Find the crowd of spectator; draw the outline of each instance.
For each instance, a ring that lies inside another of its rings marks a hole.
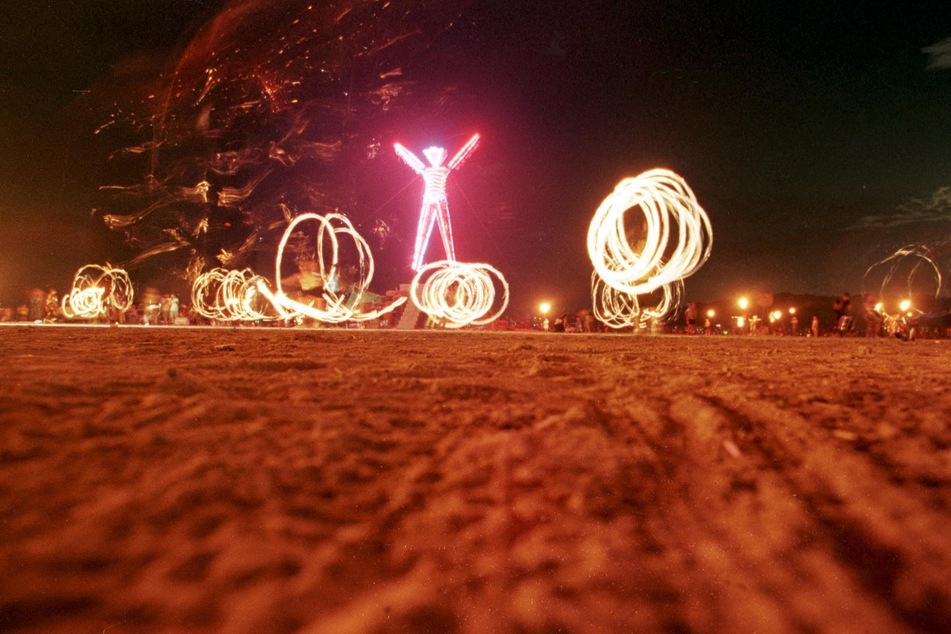
[[[805,327],[801,326],[799,313],[793,307],[786,310],[740,310],[741,314],[727,317],[718,316],[710,306],[700,306],[695,302],[687,302],[679,314],[668,320],[642,320],[637,326],[614,330],[601,323],[590,309],[582,309],[572,314],[563,313],[551,319],[545,316],[505,316],[485,328],[495,330],[533,330],[557,333],[595,333],[604,332],[645,334],[742,335],[810,337],[832,336],[845,337],[951,338],[951,319],[946,315],[924,315],[920,312],[894,315],[885,314],[875,294],[864,294],[858,312],[848,292],[831,300],[831,311],[822,320],[816,313],[805,318]],[[197,313],[192,306],[182,302],[175,293],[162,293],[154,288],[147,288],[127,310],[120,311],[110,304],[98,317],[87,319],[67,319],[63,313],[60,296],[54,287],[30,289],[25,295],[25,301],[13,307],[0,305],[0,322],[43,323],[71,322],[158,326],[211,325],[215,322]],[[402,309],[381,318],[373,327],[432,327],[430,321],[421,319],[410,325],[400,323]],[[313,325],[310,320],[276,322],[270,325]],[[393,301],[397,292],[393,290],[379,300]],[[822,312],[811,306],[810,311]]]

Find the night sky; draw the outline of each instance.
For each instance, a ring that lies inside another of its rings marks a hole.
[[[908,242],[947,247],[951,216],[951,12],[946,1],[903,3],[875,10],[867,3],[828,3],[822,8],[803,8],[797,3],[738,3],[727,12],[696,2],[407,2],[410,12],[364,10],[362,22],[313,22],[340,30],[359,53],[377,42],[357,29],[409,34],[356,64],[326,42],[299,40],[282,54],[308,56],[307,64],[275,64],[273,42],[283,34],[311,33],[301,2],[209,2],[174,0],[42,2],[7,0],[0,11],[0,304],[20,303],[29,287],[53,284],[64,290],[76,269],[89,262],[127,262],[143,249],[105,227],[104,215],[133,212],[142,200],[124,200],[102,186],[133,187],[154,170],[180,191],[204,164],[188,154],[237,148],[243,157],[287,132],[300,114],[311,129],[293,141],[342,139],[342,151],[331,163],[308,154],[291,166],[269,171],[243,211],[263,224],[281,200],[295,212],[312,211],[304,201],[322,201],[349,214],[380,255],[377,290],[410,280],[408,265],[422,184],[391,152],[395,140],[415,150],[438,143],[452,152],[476,131],[485,141],[450,180],[448,191],[460,260],[489,262],[507,275],[516,311],[528,311],[543,298],[568,312],[587,307],[591,266],[585,250],[586,229],[596,207],[620,179],[663,166],[685,177],[714,223],[713,257],[686,284],[687,299],[708,300],[761,291],[828,294],[863,291],[864,270]],[[227,118],[228,134],[208,140],[218,112],[239,112],[248,73],[269,78],[277,96],[260,116]],[[156,85],[167,93],[170,68],[179,68],[179,97],[163,103],[165,134],[176,141],[144,155],[127,151],[155,138],[156,112],[143,106]],[[156,256],[129,270],[135,282],[168,284],[180,262],[174,253]],[[192,106],[207,65],[224,77],[209,112]],[[264,233],[246,263],[269,277],[272,238]],[[342,80],[293,83],[331,60]],[[385,109],[369,92],[386,81],[400,89]],[[219,18],[228,6],[259,10],[250,21]],[[206,43],[229,42],[242,41],[239,53],[215,56]],[[244,172],[252,179],[269,162],[249,158]],[[398,68],[397,80],[381,80],[379,71]],[[200,144],[187,123],[203,122]],[[426,13],[435,4],[452,8]]]

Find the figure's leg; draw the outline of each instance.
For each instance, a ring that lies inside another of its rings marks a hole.
[[[432,231],[438,215],[436,207],[433,203],[426,202],[422,207],[419,221],[412,265],[413,270],[417,271],[422,267],[425,253]]]
[[[447,260],[455,261],[454,245],[452,233],[451,224],[447,200],[443,199],[438,204],[438,218],[441,236],[445,251]]]

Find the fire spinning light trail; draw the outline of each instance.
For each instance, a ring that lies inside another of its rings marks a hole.
[[[943,287],[943,276],[934,254],[928,247],[921,245],[909,245],[899,249],[891,255],[868,268],[864,277],[864,286],[878,286],[877,296],[884,304],[897,306],[899,302],[914,295],[931,294],[933,289],[933,298],[939,298]]]
[[[607,318],[606,323],[631,324],[619,314],[629,310],[632,319],[640,313],[641,319],[663,319],[679,309],[681,290],[676,284],[697,271],[709,258],[712,246],[712,228],[709,218],[684,180],[674,172],[664,169],[654,169],[621,181],[595,212],[587,236],[587,247],[597,278],[603,281],[603,287],[594,279],[592,283],[592,295],[595,312]],[[663,288],[663,295],[656,308],[642,313],[636,296],[652,293]],[[641,234],[635,235],[636,225],[625,225],[626,213],[636,207],[643,214]],[[634,296],[625,300],[621,295]]]
[[[464,263],[448,260],[427,264],[419,270],[412,282],[410,293],[413,302],[422,311],[447,328],[461,328],[468,325],[482,325],[490,323],[503,314],[509,302],[509,289],[504,276],[496,269],[488,264],[474,263]],[[490,312],[496,303],[496,289],[493,277],[497,280],[502,290],[501,306],[494,312]]]
[[[228,270],[221,268],[215,268],[198,276],[193,284],[191,297],[195,311],[206,318],[222,321],[253,321],[274,318],[265,311],[269,305],[268,298],[259,291],[259,284],[266,284],[265,278],[254,273],[251,269],[235,270]]]
[[[466,84],[425,81],[414,74],[427,66],[416,62],[426,55],[443,55],[444,34],[459,22],[473,0],[353,0],[316,2],[312,0],[229,0],[202,4],[220,6],[164,68],[149,68],[145,62],[133,73],[122,63],[85,98],[84,109],[97,119],[95,153],[108,147],[108,156],[121,167],[108,170],[111,174],[143,177],[104,184],[97,206],[107,226],[125,235],[138,252],[136,263],[160,257],[164,266],[188,275],[220,266],[239,270],[255,260],[263,240],[276,236],[299,210],[346,208],[370,210],[362,176],[388,154],[380,139],[392,137],[391,123],[448,102],[458,109],[477,98]],[[358,225],[369,217],[350,215]]]
[[[634,295],[620,291],[608,285],[597,274],[592,273],[592,284],[593,311],[596,318],[609,327],[617,329],[628,327],[635,327],[639,324],[655,320],[660,323],[665,323],[676,315],[681,304],[684,287],[682,280],[667,284],[647,296]],[[659,295],[656,305],[651,308],[646,308],[642,305],[650,298]]]
[[[63,297],[61,304],[63,313],[68,318],[92,319],[106,314],[111,307],[120,312],[127,311],[132,304],[134,292],[130,278],[125,270],[107,265],[103,266],[91,264],[80,268],[74,276],[71,292]]]
[[[334,323],[372,320],[392,311],[405,302],[406,298],[399,298],[383,309],[369,312],[360,312],[359,307],[373,276],[374,262],[368,245],[346,216],[336,213],[331,213],[324,216],[313,213],[305,213],[294,218],[287,227],[278,248],[275,264],[276,291],[272,294],[264,283],[258,283],[258,288],[284,316],[305,315],[321,322]],[[316,252],[320,276],[323,281],[323,297],[326,307],[320,308],[292,299],[285,294],[282,287],[281,275],[284,252],[288,242],[298,225],[307,220],[319,223],[316,238]],[[334,289],[339,273],[339,258],[341,246],[338,236],[344,236],[352,240],[358,261],[359,279],[354,282],[349,294],[338,294]],[[324,260],[326,254],[330,255],[329,263]]]
[[[683,179],[669,170],[656,169],[621,181],[599,207],[590,225],[587,239],[588,251],[597,274],[610,286],[635,295],[651,291],[663,285],[693,275],[709,258],[712,245],[712,228],[708,217]],[[635,253],[625,229],[625,213],[635,207],[640,208],[646,222],[643,250]],[[669,252],[672,231],[677,233],[673,250]]]
[[[476,147],[479,141],[479,135],[475,134],[458,152],[449,162],[447,166],[442,166],[448,154],[445,149],[440,147],[429,147],[422,151],[430,164],[429,168],[414,154],[399,143],[393,145],[397,155],[412,169],[424,179],[425,187],[415,243],[412,269],[417,272],[421,270],[425,253],[434,225],[438,223],[447,260],[455,261],[454,246],[446,190],[446,184],[449,173],[454,169],[460,166]]]

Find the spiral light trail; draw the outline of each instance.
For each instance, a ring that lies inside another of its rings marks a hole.
[[[506,310],[509,300],[509,289],[504,276],[495,268],[487,264],[443,260],[430,263],[420,268],[411,285],[410,296],[417,307],[444,327],[456,329],[471,325],[485,325],[495,320]],[[496,281],[502,290],[498,310],[492,311],[497,301]]]
[[[404,303],[407,298],[399,298],[382,310],[363,312],[357,308],[372,279],[374,264],[368,245],[345,216],[335,213],[324,215],[306,213],[295,217],[287,227],[279,245],[275,262],[275,290],[271,289],[265,277],[255,274],[250,268],[239,270],[213,269],[196,277],[192,290],[192,301],[196,312],[207,318],[222,321],[255,321],[279,317],[285,319],[306,316],[325,323],[336,323],[376,319]],[[317,222],[316,250],[325,306],[321,308],[288,297],[283,289],[281,279],[282,262],[287,244],[299,224],[309,220]],[[360,278],[347,294],[339,294],[332,290],[339,271],[340,236],[350,237],[356,249]]]
[[[712,228],[707,215],[684,180],[670,170],[656,169],[621,181],[599,207],[590,225],[587,239],[588,251],[598,275],[615,289],[636,295],[651,291],[665,284],[688,277],[697,271],[709,257],[712,245]],[[624,218],[627,211],[640,208],[646,222],[646,233],[643,251],[635,252],[625,229]]]
[[[594,272],[592,276],[592,289],[593,311],[594,316],[608,327],[616,329],[636,326],[640,316],[640,308],[637,296],[618,291],[607,284]]]
[[[635,327],[640,323],[653,321],[664,323],[672,319],[678,312],[681,304],[684,286],[681,280],[665,285],[647,296],[643,295],[639,296],[619,291],[606,284],[597,274],[592,273],[592,284],[593,312],[596,318],[609,327],[617,329],[628,327]],[[654,307],[643,307],[645,299],[661,294]]]
[[[287,227],[279,245],[275,262],[276,291],[272,293],[262,290],[262,284],[257,285],[284,316],[305,315],[321,322],[332,323],[372,320],[392,311],[406,301],[405,297],[399,298],[381,310],[363,312],[358,309],[372,279],[375,265],[368,244],[356,230],[348,218],[340,213],[330,213],[324,216],[314,213],[305,213],[294,218]],[[317,221],[316,251],[320,277],[323,281],[323,297],[326,307],[320,308],[292,299],[285,294],[282,287],[281,274],[284,252],[288,242],[298,225],[306,221]],[[338,274],[340,249],[340,235],[353,241],[358,261],[359,279],[355,282],[348,295],[341,295],[332,289]],[[330,257],[329,262],[324,259],[328,253]]]
[[[191,297],[194,309],[199,314],[209,319],[221,321],[252,321],[266,319],[274,317],[265,312],[267,307],[266,297],[259,292],[259,284],[266,283],[265,279],[248,268],[240,270],[228,270],[221,268],[215,268],[198,276],[193,283]]]
[[[943,288],[943,278],[940,266],[931,250],[924,245],[908,245],[899,249],[893,254],[867,268],[864,278],[866,288],[872,285],[878,286],[877,295],[883,306],[882,313],[887,316],[896,316],[887,310],[898,306],[901,301],[908,299],[917,294],[932,293],[929,287],[933,287],[932,298],[939,298]]]
[[[120,312],[127,311],[132,304],[134,292],[130,278],[125,270],[107,265],[103,266],[90,264],[80,268],[74,277],[70,293],[64,296],[61,303],[63,314],[68,318],[92,319],[106,314],[111,307]]]
[[[588,253],[595,270],[592,282],[592,297],[595,313],[611,327],[631,326],[638,320],[654,319],[662,321],[677,313],[681,300],[683,279],[695,273],[709,258],[712,246],[712,227],[708,216],[685,181],[671,170],[655,169],[621,181],[595,212],[587,236]],[[632,235],[625,223],[627,213],[637,208],[643,216],[643,235]],[[660,290],[663,294],[656,307],[646,310],[642,309],[637,297]]]

